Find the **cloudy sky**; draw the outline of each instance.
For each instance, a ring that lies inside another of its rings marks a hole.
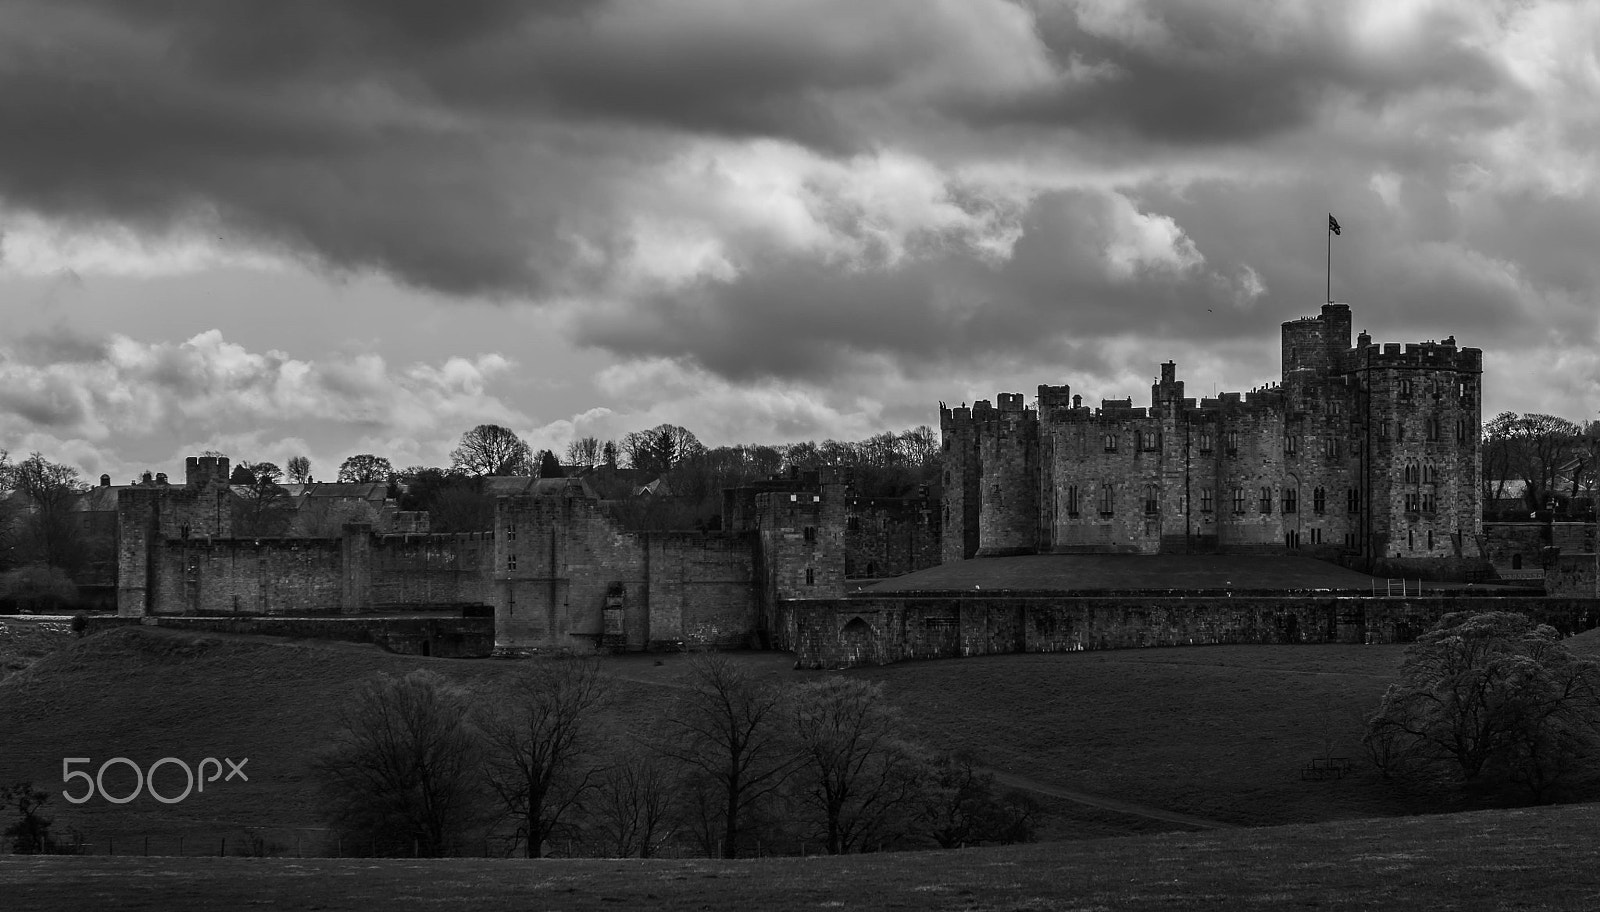
[[[1064,381],[1089,399],[1147,395],[1159,362],[1175,358],[1191,393],[1250,388],[1278,376],[1278,324],[1316,312],[1324,297],[1325,213],[1337,215],[1332,291],[1379,342],[1456,338],[1486,351],[1485,411],[1542,411],[1591,420],[1600,404],[1600,4],[1581,2],[1073,2],[1050,0],[596,0],[592,2],[313,0],[0,1],[0,448],[43,453],[121,482],[211,447],[251,461],[305,454],[324,478],[350,453],[375,452],[401,465],[443,463],[464,429],[492,421],[559,451],[574,434],[608,437],[671,421],[713,444],[843,438],[937,422],[936,406]]]

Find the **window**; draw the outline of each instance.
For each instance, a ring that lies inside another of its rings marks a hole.
[[[1324,514],[1326,506],[1326,493],[1324,487],[1315,487],[1313,494],[1313,510],[1315,514]]]
[[[803,531],[804,541],[808,543],[815,543],[816,539],[816,527],[806,526]]]
[[[1272,488],[1269,486],[1264,486],[1259,489],[1259,511],[1262,513],[1270,513],[1272,510]]]
[[[1201,453],[1211,453],[1213,449],[1213,433],[1208,429],[1201,431],[1199,435],[1198,448]]]
[[[1295,455],[1298,450],[1298,436],[1292,433],[1284,435],[1284,452],[1288,455]]]
[[[1145,514],[1153,514],[1158,512],[1159,501],[1158,500],[1158,488],[1154,485],[1148,485],[1145,487],[1144,510]]]
[[[1312,528],[1309,533],[1310,535],[1310,542],[1313,544],[1322,544],[1322,536],[1320,528]]]
[[[815,572],[814,568],[807,567],[805,573],[805,583],[807,586],[811,586],[815,585]]]
[[[1284,513],[1296,513],[1298,501],[1297,489],[1293,488],[1285,488],[1281,498],[1282,504],[1282,509]]]
[[[790,496],[790,502],[793,503],[798,501],[798,495],[791,493]]]
[[[517,558],[515,554],[512,554],[507,556],[507,571],[517,571]]]
[[[1228,431],[1225,437],[1226,455],[1236,455],[1238,448],[1238,433],[1235,431]]]
[[[1425,431],[1426,439],[1430,441],[1436,441],[1440,439],[1439,419],[1435,418],[1429,418],[1425,420]]]
[[[1074,485],[1070,485],[1067,490],[1067,512],[1069,516],[1077,516],[1079,512],[1078,488]]]
[[[1358,488],[1351,488],[1347,490],[1347,512],[1352,513],[1361,513],[1361,503],[1360,492]]]
[[[1455,436],[1457,444],[1463,444],[1467,442],[1466,420],[1457,419],[1455,427]]]
[[[1321,439],[1321,451],[1324,456],[1330,458],[1339,458],[1340,452],[1339,441],[1337,437],[1327,437]]]
[[[1113,452],[1117,451],[1117,435],[1113,434],[1106,434],[1104,437],[1104,452]]]
[[[1114,500],[1113,487],[1109,484],[1102,484],[1100,490],[1099,512],[1104,515],[1111,515],[1113,512]]]
[[[1332,416],[1338,416],[1342,414],[1342,404],[1340,400],[1334,399],[1328,402],[1328,413]]]
[[[1433,460],[1430,459],[1424,462],[1422,469],[1422,483],[1437,483],[1437,467]]]
[[[1427,548],[1431,551],[1434,546],[1434,534],[1432,530],[1427,531]]]
[[[505,530],[505,538],[509,541],[514,541],[517,537],[517,527],[514,522],[506,523]]]
[[[1421,508],[1424,513],[1433,513],[1436,509],[1436,496],[1432,490],[1425,490],[1421,495]]]
[[[1406,512],[1419,512],[1419,495],[1413,491],[1405,495],[1405,504],[1404,508]]]
[[[1409,484],[1415,484],[1420,480],[1419,475],[1418,463],[1414,458],[1407,461],[1404,467],[1404,483]]]
[[[1213,491],[1209,488],[1202,488],[1200,491],[1200,508],[1202,512],[1209,513],[1213,511]]]
[[[1391,435],[1391,422],[1387,421],[1380,421],[1377,428],[1379,440],[1388,439]]]
[[[1246,506],[1246,498],[1244,488],[1235,488],[1233,491],[1233,512],[1237,514],[1241,514],[1245,512]]]
[[[1141,439],[1142,449],[1153,452],[1159,451],[1160,447],[1160,434],[1156,431],[1147,431],[1141,433]]]
[[[1403,398],[1409,398],[1412,394],[1412,381],[1409,379],[1401,379],[1399,382],[1399,396]]]

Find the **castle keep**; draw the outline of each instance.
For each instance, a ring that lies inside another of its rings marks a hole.
[[[1033,408],[1016,392],[957,408],[939,406],[945,461],[942,560],[1031,553],[1303,552],[1403,567],[1412,560],[1435,564],[1482,557],[1479,470],[1481,349],[1458,347],[1452,336],[1440,342],[1376,345],[1364,331],[1353,342],[1350,306],[1327,303],[1317,316],[1282,323],[1282,379],[1265,389],[1201,399],[1187,397],[1173,361],[1163,364],[1148,407],[1135,407],[1131,399],[1104,400],[1091,409],[1066,386],[1040,385]]]

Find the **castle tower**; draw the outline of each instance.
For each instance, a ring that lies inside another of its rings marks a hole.
[[[950,408],[940,403],[940,422],[944,467],[942,482],[944,503],[941,527],[941,561],[947,563],[972,558],[978,549],[979,463],[972,409],[965,406]]]
[[[985,399],[974,407],[974,422],[979,429],[979,544],[977,556],[997,556],[1037,552],[1039,543],[1039,439],[1037,413],[1025,408],[1022,393],[1002,393],[997,396],[998,408],[991,408]]]

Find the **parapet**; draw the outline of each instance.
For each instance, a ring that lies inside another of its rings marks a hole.
[[[191,487],[202,487],[208,484],[227,485],[230,477],[230,462],[228,457],[199,456],[186,458],[186,486]]]

